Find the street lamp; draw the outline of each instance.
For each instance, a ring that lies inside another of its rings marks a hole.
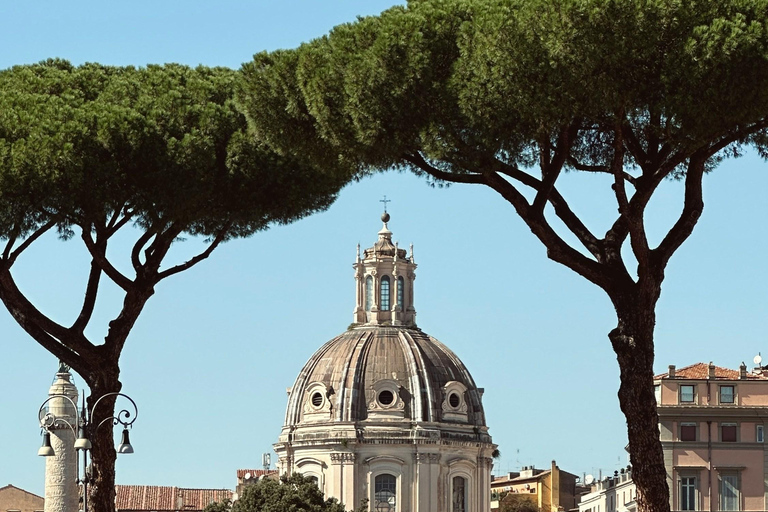
[[[122,425],[123,429],[120,443],[117,449],[117,453],[132,454],[134,450],[129,439],[129,431],[138,416],[138,409],[133,399],[124,393],[112,392],[100,397],[89,410],[86,406],[84,393],[79,414],[77,405],[71,397],[65,394],[53,394],[41,404],[38,415],[43,434],[43,443],[37,455],[47,457],[56,456],[51,443],[51,429],[57,426],[66,426],[71,430],[75,438],[74,447],[77,454],[77,483],[83,485],[83,511],[88,512],[88,485],[90,481],[91,473],[89,465],[89,453],[92,448],[92,443],[89,435],[94,435],[100,427],[109,422],[113,425]],[[97,425],[93,426],[93,414],[103,400],[110,397],[122,397],[128,400],[133,408],[133,412],[123,409],[114,416],[108,417],[100,421]],[[47,405],[54,399],[58,400],[64,399],[70,403],[75,411],[74,420],[74,425],[65,418],[59,417],[48,409]],[[79,474],[80,458],[82,451],[82,478]]]

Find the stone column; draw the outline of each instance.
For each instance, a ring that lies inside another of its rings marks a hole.
[[[347,452],[334,452],[330,454],[331,462],[331,477],[332,483],[325,498],[335,497],[348,508],[353,509],[358,505],[355,501],[355,487],[354,468],[355,454]]]
[[[45,501],[44,512],[73,512],[78,510],[79,498],[77,484],[77,454],[74,447],[75,435],[69,426],[60,421],[50,428],[51,442],[55,455],[46,458]],[[49,391],[49,396],[58,395],[66,395],[76,403],[78,399],[78,391],[71,381],[71,374],[62,367]],[[48,411],[59,419],[68,421],[74,428],[77,417],[77,410],[65,397],[52,398],[48,403]]]
[[[491,490],[491,481],[490,477],[493,464],[493,459],[489,457],[480,457],[478,460],[478,486],[477,484],[478,500],[477,498],[479,512],[487,512],[491,510],[490,500]]]
[[[414,474],[414,482],[412,498],[413,502],[412,510],[420,512],[438,512],[438,487],[439,465],[440,455],[435,453],[413,453],[414,464],[413,468]]]

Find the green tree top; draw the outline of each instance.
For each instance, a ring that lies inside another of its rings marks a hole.
[[[655,311],[668,261],[692,232],[703,210],[702,180],[725,156],[738,155],[749,145],[768,157],[768,0],[410,0],[408,4],[334,28],[330,34],[294,49],[258,54],[242,68],[245,80],[236,93],[248,116],[252,132],[281,154],[295,157],[327,169],[340,168],[358,174],[393,168],[409,169],[435,183],[452,182],[487,186],[504,198],[547,250],[547,257],[571,269],[605,291],[616,310],[617,326],[608,335],[621,369],[620,405],[627,419],[630,454],[640,510],[668,511],[669,499],[652,387]],[[668,178],[684,180],[685,192],[679,215],[668,221],[668,230],[656,241],[647,235],[645,210],[660,185]],[[613,201],[616,213],[589,227],[559,185],[565,172],[603,176],[590,181],[594,201]]]
[[[325,500],[315,481],[298,473],[289,476],[285,475],[278,479],[265,478],[253,484],[245,486],[239,499],[232,504],[211,504],[205,508],[204,512],[267,512],[345,512],[345,507],[334,498]]]
[[[149,230],[219,237],[247,236],[274,223],[286,223],[328,206],[343,182],[330,174],[314,174],[310,168],[279,157],[245,135],[246,124],[232,97],[237,73],[226,68],[190,68],[178,65],[121,68],[89,64],[77,68],[64,61],[52,60],[36,65],[15,67],[0,73],[0,210],[0,236],[6,238],[28,234],[46,222],[54,221],[62,233],[74,224],[95,231],[105,224],[105,219],[115,215]]]
[[[169,65],[140,68],[87,64],[76,67],[60,59],[0,71],[0,299],[22,328],[41,345],[81,375],[91,390],[90,404],[106,393],[121,391],[119,358],[131,329],[160,281],[200,263],[221,243],[229,239],[248,236],[271,225],[288,223],[328,207],[349,177],[332,169],[320,171],[291,157],[278,155],[248,134],[245,117],[237,109],[233,96],[238,72],[228,69]],[[66,323],[57,322],[34,305],[17,285],[10,269],[28,247],[52,229],[65,239],[80,237],[90,256],[90,271],[79,313]],[[114,510],[114,449],[110,429],[102,429],[94,434],[92,504],[100,511]],[[93,315],[103,275],[113,282],[124,294],[121,310],[109,323],[101,344],[84,335]],[[197,235],[208,240],[204,250],[186,261],[167,262],[168,250],[184,235]],[[133,247],[123,255],[107,249],[119,231],[134,239]],[[113,402],[105,401],[94,424],[112,415]]]

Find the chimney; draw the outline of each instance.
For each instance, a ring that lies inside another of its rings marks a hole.
[[[708,368],[708,376],[710,379],[714,379],[715,377],[715,365],[710,361]]]
[[[668,377],[671,379],[675,378],[675,365],[669,365],[669,368]]]
[[[747,369],[746,363],[742,362],[739,368],[739,378],[742,379],[746,379]]]

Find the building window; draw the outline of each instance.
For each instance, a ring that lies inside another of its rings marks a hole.
[[[694,385],[680,385],[680,403],[693,403],[695,398]]]
[[[367,276],[365,283],[365,311],[371,311],[373,300],[373,280],[372,276]]]
[[[696,441],[697,439],[696,431],[697,425],[696,423],[681,423],[680,428],[680,433],[679,437],[680,441]]]
[[[452,512],[466,512],[466,479],[458,476],[453,478]]]
[[[765,442],[764,441],[764,425],[757,425],[756,428],[756,442],[761,443]]]
[[[691,476],[684,476],[680,478],[680,510],[685,511],[691,511],[696,510],[696,478]]]
[[[741,509],[740,507],[739,474],[729,472],[727,473],[721,473],[720,478],[719,492],[720,496],[720,510],[725,511],[733,511]]]
[[[654,393],[657,404],[661,404],[661,386],[660,384],[656,384],[655,386],[654,384]]]
[[[737,442],[737,424],[733,423],[723,423],[720,425],[721,431],[721,442]]]
[[[382,474],[375,477],[374,505],[373,509],[377,512],[396,512],[396,480],[395,476],[388,474]]]
[[[390,309],[390,280],[389,276],[383,276],[381,280],[380,309],[386,311]]]
[[[397,302],[403,311],[404,309],[404,280],[402,276],[397,278]]]
[[[734,404],[735,400],[734,386],[730,385],[726,386],[720,386],[720,401],[719,399],[720,404]]]

